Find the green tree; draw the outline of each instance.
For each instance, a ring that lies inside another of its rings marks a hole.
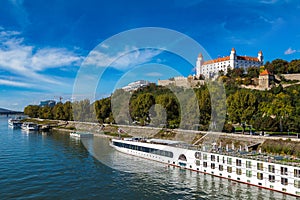
[[[155,100],[156,104],[160,104],[163,108],[165,108],[167,115],[167,124],[170,126],[174,127],[178,127],[180,120],[179,121],[180,114],[179,109],[180,111],[179,103],[178,105],[177,98],[171,93],[167,94],[162,94],[157,96]]]
[[[65,120],[66,117],[64,112],[63,105],[61,102],[57,103],[53,108],[53,118],[57,120]]]
[[[133,99],[130,105],[131,109],[131,114],[133,118],[139,120],[143,126],[146,122],[150,122],[149,114],[149,110],[151,107],[151,106],[155,104],[155,100],[153,95],[149,93],[144,94],[138,95],[136,99]]]
[[[246,122],[248,123],[251,119],[252,117],[255,113],[257,109],[257,100],[256,96],[249,91],[245,90],[241,90],[239,91],[238,91],[234,94],[229,96],[227,100],[227,104],[229,120],[233,122],[234,123],[241,123],[239,124]]]
[[[73,120],[73,116],[72,103],[70,101],[66,101],[68,102],[65,102],[63,106],[63,110],[65,117],[64,121],[65,120]]]
[[[109,119],[111,111],[111,98],[103,98],[105,99],[98,100],[94,103],[97,117],[97,119],[100,123],[109,122]]]
[[[44,119],[53,119],[52,108],[48,106],[43,106],[45,107],[41,107],[39,110],[39,118]]]
[[[25,107],[24,110],[24,114],[30,116],[28,117],[37,118],[39,115],[39,111],[40,107],[37,105],[29,105]]]
[[[252,66],[254,67],[248,67],[247,70],[247,77],[253,78],[257,78],[259,76],[259,72],[260,68],[258,67]]]

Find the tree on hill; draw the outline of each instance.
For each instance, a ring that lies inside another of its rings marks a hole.
[[[256,96],[249,91],[245,90],[241,90],[234,93],[236,94],[230,95],[227,99],[227,104],[228,114],[229,120],[233,122],[234,123],[245,123],[243,122],[249,123],[252,117],[255,113],[257,109],[257,100]]]

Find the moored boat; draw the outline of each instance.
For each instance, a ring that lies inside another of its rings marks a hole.
[[[147,140],[143,139],[112,139],[110,145],[117,150],[124,153],[152,160],[164,163],[170,165],[220,177],[247,184],[295,196],[300,196],[300,165],[296,163],[289,163],[278,160],[274,157],[267,156],[259,154],[248,153],[213,151],[205,151],[194,146],[190,146],[177,141],[154,139]]]
[[[71,132],[70,135],[70,137],[79,138],[89,138],[93,137],[93,134],[85,132]]]
[[[29,131],[38,131],[38,124],[37,124],[30,122],[24,122],[21,127],[22,127],[22,130]]]
[[[21,128],[22,124],[23,124],[20,120],[16,119],[9,119],[8,121],[8,125],[12,128]]]

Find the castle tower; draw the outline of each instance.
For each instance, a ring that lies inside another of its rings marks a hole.
[[[198,56],[196,63],[196,76],[199,77],[200,77],[201,71],[201,67],[204,61],[202,53],[201,52]]]
[[[264,71],[260,73],[259,78],[259,87],[263,89],[269,89],[271,85],[271,83],[274,79],[274,77],[267,69],[265,70]]]
[[[259,51],[258,54],[258,59],[261,63],[262,66],[263,64],[263,55],[262,51]]]
[[[230,63],[231,69],[234,69],[235,67],[236,53],[236,52],[235,48],[232,48],[230,55]]]

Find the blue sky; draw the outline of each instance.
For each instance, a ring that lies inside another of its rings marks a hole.
[[[201,44],[212,58],[228,55],[233,46],[239,55],[256,56],[258,51],[262,49],[266,62],[278,58],[287,60],[298,59],[300,55],[300,2],[296,0],[257,0],[249,1],[227,0],[195,0],[185,1],[181,0],[147,1],[117,1],[75,0],[71,1],[55,0],[50,1],[30,0],[1,0],[0,17],[0,107],[18,110],[22,110],[26,104],[38,104],[40,100],[51,99],[57,99],[62,95],[63,101],[71,100],[74,82],[81,65],[89,54],[97,45],[118,33],[135,28],[148,27],[159,27],[171,29],[185,34]],[[136,79],[147,79],[154,81],[170,77],[177,74],[167,70],[162,73],[157,68],[152,66],[151,70],[139,70],[139,76],[130,76],[128,69],[124,71],[124,66],[131,64],[139,65],[151,62],[167,65],[176,70],[180,74],[186,76],[194,73],[192,65],[170,53],[153,50],[139,50],[132,46],[127,46],[134,53],[126,59],[121,59],[115,63],[115,67],[106,71],[99,84],[96,94],[96,99],[110,94],[113,88],[121,86]],[[126,74],[127,79],[119,81]],[[102,59],[112,59],[105,55]],[[120,56],[124,49],[119,49]]]

